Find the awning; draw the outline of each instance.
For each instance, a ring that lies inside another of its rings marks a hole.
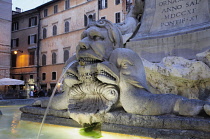
[[[0,80],[0,85],[24,85],[24,81],[15,79],[7,78],[3,78],[1,79]]]

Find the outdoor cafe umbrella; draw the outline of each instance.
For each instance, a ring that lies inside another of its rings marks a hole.
[[[24,83],[24,81],[15,79],[7,78],[4,78],[0,79],[0,85],[23,85]]]

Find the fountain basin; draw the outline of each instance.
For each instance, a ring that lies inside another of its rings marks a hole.
[[[106,131],[110,132],[127,134],[132,135],[156,138],[171,138],[176,139],[187,138],[191,138],[208,139],[210,135],[210,118],[204,118],[199,116],[195,117],[185,117],[172,115],[150,116],[144,116],[132,114],[127,113],[122,110],[115,110],[117,111],[107,113],[104,118],[105,120],[102,126],[102,131]],[[77,123],[68,117],[66,111],[62,111],[54,110],[50,109],[47,117],[45,122],[47,123],[75,127],[82,127]],[[22,113],[21,118],[23,120],[27,120],[37,122],[41,122],[42,120],[45,109],[38,107],[26,106],[21,109]]]
[[[36,139],[37,135],[40,125],[40,123],[31,121],[21,120],[21,114],[23,119],[23,117],[24,117],[20,110],[18,109],[24,105],[9,105],[7,106],[0,106],[3,115],[0,116],[0,138],[3,139]],[[49,139],[47,138],[54,139],[70,139],[87,139],[87,137],[81,136],[79,133],[80,128],[73,128],[73,127],[49,124],[44,124],[42,132],[39,139]],[[126,138],[133,139],[149,139],[143,137],[120,134],[114,133],[102,132],[102,136],[101,139],[128,139]],[[31,118],[35,118],[35,115],[31,117]],[[43,117],[40,114],[39,118]]]

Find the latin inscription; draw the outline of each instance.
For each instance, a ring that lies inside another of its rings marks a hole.
[[[180,27],[184,27],[201,23],[206,21],[209,20],[208,0],[156,0],[156,8],[154,20],[153,19],[152,31],[157,31],[175,29]]]

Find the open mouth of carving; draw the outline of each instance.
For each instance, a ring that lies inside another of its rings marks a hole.
[[[84,58],[79,58],[79,64],[83,66],[84,65],[94,64],[97,63],[102,62],[102,60],[92,58],[88,58],[82,57]]]
[[[74,74],[70,72],[67,72],[66,75],[67,78],[74,78],[78,79],[78,77]]]
[[[118,70],[116,68],[115,70],[113,66],[108,63],[110,62],[101,62],[103,63],[98,63],[97,66],[97,75],[98,73],[97,77],[99,80],[105,83],[109,83],[112,84],[117,85],[119,80]]]
[[[98,78],[102,77],[106,78],[110,80],[116,81],[117,79],[112,75],[104,70],[100,70],[99,72],[98,70]]]

